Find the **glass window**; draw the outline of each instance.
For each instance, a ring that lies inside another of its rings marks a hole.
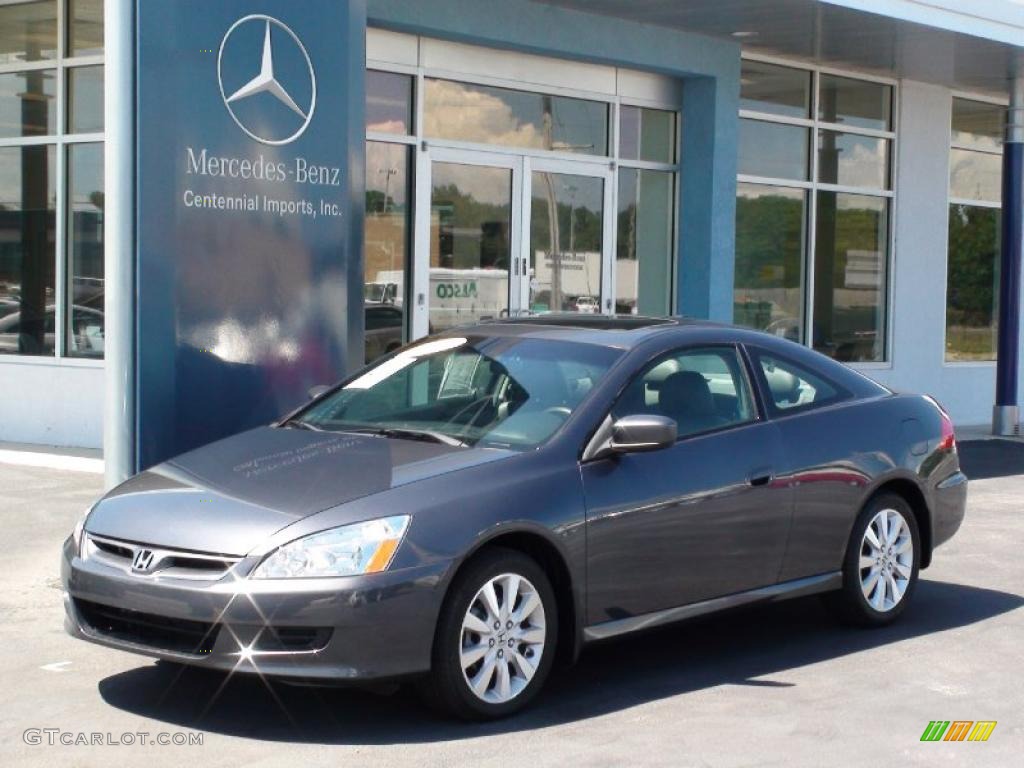
[[[952,204],[949,211],[949,243],[946,306],[946,361],[995,360],[997,347],[997,312],[1000,254],[1000,210],[996,208]]]
[[[407,135],[413,131],[413,77],[409,75],[371,70],[366,71],[366,130]]]
[[[103,19],[103,0],[67,0],[68,8],[68,56],[75,56],[99,55],[103,53],[104,24]]]
[[[508,310],[511,257],[512,173],[511,169],[434,161],[432,165],[432,180],[430,227],[430,277],[429,320],[431,332],[502,315]]]
[[[734,318],[736,324],[767,331],[797,342],[803,341],[802,318],[803,270],[805,247],[804,235],[807,216],[807,194],[804,190],[784,187],[740,183],[738,187],[736,218],[736,240]]]
[[[670,314],[670,288],[672,276],[673,234],[673,214],[675,202],[675,173],[619,167],[618,218],[615,270],[615,312],[621,314],[637,314],[655,316]]]
[[[538,312],[578,312],[591,314],[600,312],[602,264],[604,197],[604,180],[593,177],[535,171],[532,175],[532,194],[529,261],[530,270],[529,291],[529,309]]]
[[[970,145],[983,150],[999,152],[1003,143],[1007,114],[1007,109],[1003,106],[959,98],[952,98],[952,140],[954,144]]]
[[[98,143],[69,145],[68,150],[68,202],[69,326],[65,353],[70,356],[102,358],[104,350],[104,277],[103,215],[104,208],[103,159],[103,145]]]
[[[811,93],[811,75],[809,71],[748,60],[742,62],[740,109],[769,113],[807,119],[810,115]]]
[[[369,362],[401,346],[404,339],[404,309],[406,298],[411,218],[409,179],[410,146],[368,141],[366,145],[366,210],[364,222],[364,244],[365,361]]]
[[[770,178],[805,180],[809,179],[809,153],[810,129],[798,126],[741,118],[739,128],[738,169],[740,174]]]
[[[35,2],[0,4],[0,65],[51,59],[57,56],[57,0],[39,0]]]
[[[56,134],[56,70],[44,69],[0,74],[0,138],[49,135]]]
[[[892,86],[867,81],[825,74],[820,75],[819,117],[821,121],[877,130],[891,130]]]
[[[813,348],[844,362],[882,361],[885,353],[886,290],[888,255],[888,199],[877,197],[821,191],[817,194],[817,222],[814,281]]]
[[[68,131],[72,133],[103,132],[104,108],[104,71],[102,66],[75,67],[67,71]]]
[[[764,389],[771,405],[777,410],[786,411],[797,408],[826,405],[838,399],[841,395],[839,388],[803,367],[760,350],[752,349],[753,354],[763,377]]]
[[[889,140],[856,134],[825,130],[820,130],[818,144],[818,160],[819,182],[847,186],[880,189],[889,189]]]
[[[55,146],[30,146],[26,147],[0,147],[0,354],[52,355],[54,351],[55,305]]]
[[[425,84],[424,107],[424,134],[429,137],[461,141],[595,155],[608,155],[608,139],[609,107],[608,103],[437,79],[426,79]]]
[[[752,399],[736,349],[731,346],[688,349],[665,356],[649,366],[627,386],[611,411],[614,419],[630,415],[662,415],[676,421],[679,438],[749,422],[754,418]]]
[[[739,172],[745,176],[763,176],[767,178],[785,178],[805,181],[809,175],[808,152],[811,130],[795,125],[783,125],[779,123],[769,123],[759,120],[739,120],[739,155],[738,162]]]
[[[432,441],[456,446],[471,445],[517,449],[534,448],[556,432],[600,381],[622,352],[601,346],[549,340],[481,337],[465,338],[435,338],[410,347],[360,374],[297,418],[301,422],[326,431],[387,433],[391,437]]]
[[[620,109],[620,121],[619,144],[620,159],[649,161],[671,163],[675,161],[676,113],[669,111],[622,105]]]
[[[959,149],[950,149],[950,195],[955,198],[980,201],[997,202],[1001,201],[1002,168],[1002,155]]]

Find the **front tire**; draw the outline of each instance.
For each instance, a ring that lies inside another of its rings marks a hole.
[[[844,560],[842,590],[829,597],[843,622],[859,626],[874,627],[891,624],[906,610],[917,585],[922,550],[917,521],[906,499],[892,493],[884,493],[872,499],[861,512],[854,525]]]
[[[555,655],[558,623],[556,599],[547,575],[535,561],[520,552],[501,548],[482,551],[455,579],[440,615],[433,650],[431,674],[421,683],[421,691],[429,704],[446,713],[468,720],[484,720],[504,717],[522,709],[537,695],[549,673]]]

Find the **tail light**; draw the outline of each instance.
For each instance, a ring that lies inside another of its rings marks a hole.
[[[940,437],[937,449],[946,452],[956,450],[956,441],[954,425],[951,418],[946,410],[933,398],[929,396],[926,398],[935,405],[940,414]]]

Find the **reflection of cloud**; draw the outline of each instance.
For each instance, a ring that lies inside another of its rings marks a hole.
[[[845,134],[838,141],[840,151],[838,160],[839,168],[838,180],[842,185],[878,189],[883,189],[887,164],[888,142],[870,137],[857,137]]]
[[[392,134],[405,135],[406,131],[405,122],[399,119],[395,119],[374,123],[368,123],[365,129],[369,132],[380,132]]]
[[[469,196],[479,202],[511,208],[511,170],[501,168],[445,163],[433,163],[433,172],[432,183],[435,188],[454,185],[461,194]]]
[[[950,157],[951,171],[951,182],[950,189],[952,197],[997,202],[1001,201],[1002,157],[998,155],[958,150],[953,150]]]
[[[497,96],[476,89],[472,86],[452,81],[434,80],[427,83],[426,96],[427,105],[424,111],[424,135],[455,140],[513,146],[543,148],[545,140],[534,123],[522,123],[514,113],[510,105]]]

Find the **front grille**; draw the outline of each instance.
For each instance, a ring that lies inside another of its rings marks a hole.
[[[301,627],[267,627],[253,644],[253,650],[263,652],[296,652],[321,650],[327,645],[332,633],[331,628]]]
[[[156,649],[195,655],[211,654],[219,629],[219,625],[192,620],[180,619],[115,607],[75,598],[74,602],[76,610],[89,629],[99,635]]]
[[[220,578],[243,558],[235,556],[179,550],[171,550],[145,544],[114,539],[87,533],[83,554],[85,558],[95,560],[124,570],[135,575],[156,575],[176,578],[214,580]],[[136,555],[141,549],[152,553],[148,568],[142,571],[132,568]]]

